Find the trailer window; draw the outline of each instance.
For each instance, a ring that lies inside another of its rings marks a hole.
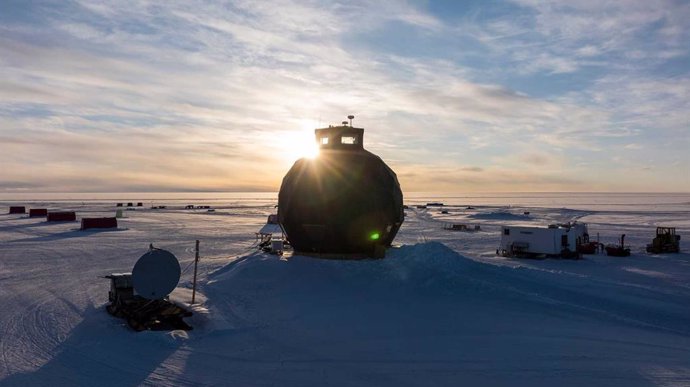
[[[510,235],[510,229],[506,229],[508,228],[504,229],[504,235]]]

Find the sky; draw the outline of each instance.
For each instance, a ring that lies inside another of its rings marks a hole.
[[[365,128],[364,147],[377,154],[397,173],[403,192],[690,192],[690,1],[660,0],[602,0],[294,1],[44,1],[4,0],[0,2],[0,192],[66,192],[277,191],[288,168],[313,144],[313,129],[343,122],[349,114],[355,115],[354,126]]]

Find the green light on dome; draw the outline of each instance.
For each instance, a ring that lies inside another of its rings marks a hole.
[[[378,240],[380,238],[380,234],[377,232],[375,232],[371,234],[370,237],[371,240]]]

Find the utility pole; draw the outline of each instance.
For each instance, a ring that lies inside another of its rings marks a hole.
[[[197,283],[197,268],[199,260],[199,240],[196,240],[195,257],[194,269],[193,286],[193,290],[191,304],[195,303],[196,281]]]

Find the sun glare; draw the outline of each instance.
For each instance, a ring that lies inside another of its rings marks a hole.
[[[316,127],[307,128],[304,124],[302,130],[287,133],[284,137],[282,142],[285,151],[289,158],[293,161],[300,158],[315,158],[318,154],[319,150],[314,138],[314,130]]]

